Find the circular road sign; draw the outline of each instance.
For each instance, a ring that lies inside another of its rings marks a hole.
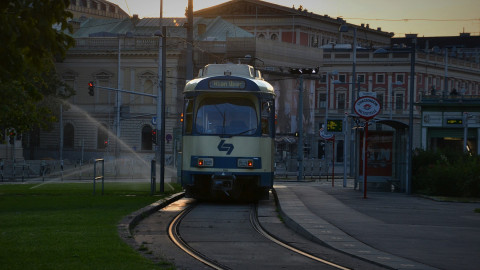
[[[374,117],[380,112],[381,106],[379,102],[376,98],[369,96],[364,96],[357,99],[354,105],[354,111],[361,117],[368,120]]]
[[[334,136],[334,134],[332,133],[328,133],[324,130],[326,129],[321,128],[319,134],[320,132],[320,135],[323,139],[328,140],[332,139]]]

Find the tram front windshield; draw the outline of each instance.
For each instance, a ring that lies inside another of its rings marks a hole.
[[[258,120],[255,105],[249,98],[206,98],[200,102],[196,116],[195,126],[197,134],[224,135],[251,135],[255,134],[258,126]]]

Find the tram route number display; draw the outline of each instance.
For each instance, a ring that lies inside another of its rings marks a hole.
[[[246,85],[245,81],[239,80],[224,80],[216,79],[214,80],[210,80],[209,83],[209,87],[212,89],[243,89],[247,86]]]

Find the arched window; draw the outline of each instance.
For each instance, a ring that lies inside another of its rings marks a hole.
[[[152,150],[152,130],[151,126],[147,125],[146,125],[142,127],[141,144],[141,150]]]
[[[260,39],[264,39],[265,37],[265,35],[263,34],[259,34],[258,37]]]
[[[277,34],[272,34],[271,36],[271,40],[277,40],[278,38]]]
[[[106,125],[104,123],[102,126],[98,127],[97,136],[97,149],[103,149],[107,148],[108,144],[108,129]]]
[[[64,127],[63,133],[64,138],[63,139],[63,147],[66,148],[74,148],[74,128],[72,124],[71,123],[67,123]]]

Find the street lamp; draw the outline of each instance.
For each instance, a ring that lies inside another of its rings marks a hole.
[[[352,49],[353,53],[352,74],[352,99],[350,103],[351,109],[351,114],[354,115],[354,108],[353,104],[356,99],[355,93],[356,79],[356,62],[357,40],[357,27],[350,27],[346,24],[342,24],[339,28],[339,33],[349,32],[350,28],[353,29],[353,44]],[[357,157],[355,149],[356,149],[355,138],[352,138],[351,134],[349,134],[351,138],[350,157],[350,173],[352,173],[356,172],[356,168],[356,162],[352,162],[352,159],[356,161],[356,157]],[[353,128],[353,121],[351,124],[351,131]],[[357,174],[355,173],[355,178]]]
[[[411,194],[412,174],[412,169],[413,139],[413,115],[414,97],[415,75],[415,63],[416,43],[417,41],[416,36],[412,36],[411,53],[411,60],[410,65],[411,67],[409,97],[409,124],[408,145],[407,154],[408,156],[407,163],[408,170],[406,188],[407,194]]]

